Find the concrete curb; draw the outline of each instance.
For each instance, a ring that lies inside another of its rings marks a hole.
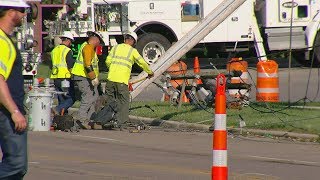
[[[140,123],[140,121],[151,126],[158,126],[166,128],[181,129],[189,129],[201,131],[209,131],[209,125],[198,124],[194,123],[186,123],[174,121],[170,121],[154,118],[148,118],[135,116],[129,115],[129,117],[130,121],[136,123]]]
[[[254,129],[243,129],[241,130],[240,128],[230,128],[227,130],[232,131],[240,132],[242,131],[242,134],[250,133],[258,135],[268,136],[269,135],[277,137],[281,137],[297,139],[312,141],[315,141],[319,139],[319,135],[313,134],[296,133],[283,131],[264,130]]]
[[[142,122],[151,126],[157,126],[166,128],[181,129],[181,130],[186,129],[191,129],[196,131],[200,131],[209,132],[209,125],[198,124],[194,123],[188,123],[172,121],[169,121],[156,118],[149,118],[134,116],[130,115],[129,117],[130,121],[134,123],[138,123]],[[309,141],[316,141],[319,139],[319,135],[313,134],[296,133],[283,131],[266,130],[250,129],[242,128],[244,129],[238,128],[228,128],[229,133],[230,132],[235,132],[245,134],[249,134],[247,133],[266,136],[270,136],[290,138],[299,139]]]

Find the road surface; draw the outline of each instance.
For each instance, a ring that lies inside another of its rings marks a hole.
[[[83,180],[93,180],[106,179],[115,180],[119,179],[138,180],[206,180],[211,179],[212,154],[212,133],[186,132],[176,132],[172,130],[158,129],[153,129],[137,133],[131,133],[123,131],[86,130],[79,133],[51,132],[29,132],[29,172],[25,179],[30,180],[38,179],[55,180],[68,180],[72,179]],[[279,141],[269,139],[236,137],[231,135],[228,139],[228,149],[229,179],[274,179],[297,180],[317,180],[320,167],[320,148],[319,144],[301,143],[295,143],[283,140]]]

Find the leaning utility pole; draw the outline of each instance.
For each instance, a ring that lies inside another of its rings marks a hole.
[[[143,90],[170,67],[173,63],[180,59],[180,58],[197,44],[204,38],[214,29],[220,24],[232,13],[247,0],[225,0],[216,8],[210,13],[183,37],[171,47],[168,50],[164,55],[160,57],[158,61],[151,67],[154,73],[154,77],[150,79],[146,79],[140,82],[133,85],[133,90],[131,93],[132,98],[134,98],[140,94],[142,90]],[[137,79],[141,79],[147,76],[146,72],[141,72],[137,78]]]

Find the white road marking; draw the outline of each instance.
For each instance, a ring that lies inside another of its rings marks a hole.
[[[87,138],[96,139],[102,140],[113,141],[122,142],[122,141],[115,139],[100,137],[91,136],[77,135],[72,135],[74,136]]]
[[[304,164],[308,165],[313,164],[318,164],[319,162],[306,161],[296,160],[287,159],[277,158],[268,157],[260,156],[247,156],[249,157],[259,159],[272,161],[279,162],[284,162],[298,164]]]
[[[40,164],[40,162],[27,162],[30,164]]]

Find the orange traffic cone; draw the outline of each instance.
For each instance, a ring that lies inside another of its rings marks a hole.
[[[196,57],[194,59],[194,74],[199,74],[200,72],[200,68],[199,59],[200,58]],[[202,83],[201,79],[197,79],[197,84],[202,84]]]

